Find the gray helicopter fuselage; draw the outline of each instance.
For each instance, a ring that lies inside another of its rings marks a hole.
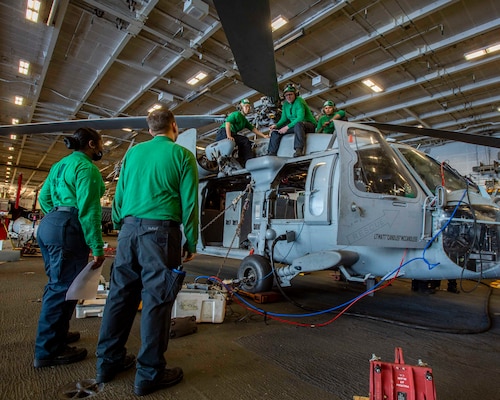
[[[306,155],[293,159],[293,135],[284,136],[277,156],[261,156],[247,161],[246,169],[224,176],[203,178],[200,183],[201,230],[199,252],[243,259],[250,254],[259,255],[278,265],[279,276],[284,286],[289,285],[292,278],[301,272],[338,269],[349,279],[356,280],[397,275],[401,277],[417,279],[500,278],[499,249],[499,208],[491,199],[482,197],[476,187],[451,169],[443,170],[436,161],[408,146],[387,142],[376,128],[348,122],[337,122],[335,134],[308,134]],[[264,153],[262,142],[256,152]]]

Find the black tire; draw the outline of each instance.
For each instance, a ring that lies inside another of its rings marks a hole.
[[[273,276],[271,267],[269,261],[261,255],[251,255],[243,259],[239,267],[237,276],[242,283],[240,287],[243,290],[252,293],[265,292],[271,290],[273,285]]]

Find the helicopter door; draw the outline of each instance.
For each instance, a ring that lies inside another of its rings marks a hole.
[[[422,210],[423,194],[404,165],[396,155],[379,132],[372,127],[342,123],[337,126],[340,162],[339,215],[338,244],[385,247],[422,248],[427,244],[421,238],[423,212]]]
[[[325,157],[319,157],[312,160],[310,165],[306,183],[306,191],[304,209],[304,218],[308,224],[329,224],[331,221],[331,206],[332,164],[333,166],[337,157],[329,155]]]

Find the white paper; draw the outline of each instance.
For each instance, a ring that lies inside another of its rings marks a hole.
[[[91,300],[96,298],[98,287],[102,269],[102,265],[98,268],[94,270],[91,269],[91,266],[95,263],[92,259],[77,276],[72,283],[67,292],[66,296],[66,300]]]

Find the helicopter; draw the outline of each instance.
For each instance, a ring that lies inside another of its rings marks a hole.
[[[232,168],[201,176],[199,197],[201,221],[199,253],[241,259],[238,275],[243,290],[253,293],[269,291],[276,282],[282,287],[290,286],[292,279],[300,274],[324,270],[339,270],[347,281],[365,282],[371,288],[377,278],[387,279],[394,276],[423,280],[497,278],[500,274],[500,265],[498,261],[500,208],[488,197],[484,197],[478,187],[451,167],[410,146],[386,139],[379,130],[369,125],[335,120],[336,130],[334,134],[307,134],[306,155],[293,158],[293,135],[284,136],[277,156],[264,155],[268,139],[259,139],[255,147],[257,157],[248,160],[245,169]],[[230,144],[220,141],[206,147],[209,159],[232,158],[234,154]]]
[[[276,283],[283,287],[291,286],[293,279],[302,273],[330,270],[339,271],[347,281],[363,282],[372,287],[377,278],[400,277],[423,280],[500,278],[499,239],[500,208],[489,198],[482,196],[478,187],[450,167],[409,146],[386,139],[380,130],[403,132],[500,147],[498,138],[421,128],[394,126],[386,124],[335,121],[335,134],[308,134],[305,155],[293,158],[292,135],[284,136],[276,157],[266,155],[267,139],[255,140],[255,158],[249,160],[243,169],[235,160],[235,149],[224,140],[209,145],[200,157],[196,148],[196,129],[188,129],[179,136],[178,143],[190,149],[197,157],[199,168],[200,235],[198,253],[239,258],[238,278],[243,290],[254,293],[268,291]],[[269,103],[275,103],[279,98],[272,39],[266,28],[270,20],[269,2],[227,2],[216,0],[215,5],[244,83],[270,98]],[[97,129],[146,128],[146,117],[124,117],[95,120],[53,122],[0,127],[0,133],[32,134],[73,130],[80,126],[89,126]],[[214,121],[222,123],[224,116],[177,116],[179,127],[193,127]]]

